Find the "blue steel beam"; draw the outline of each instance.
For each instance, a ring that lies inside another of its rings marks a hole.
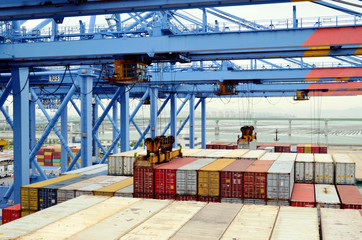
[[[350,9],[345,8],[331,3],[323,1],[313,1],[313,3],[327,7],[336,10],[349,14],[360,17],[362,16],[362,13],[360,12],[355,11]]]
[[[5,87],[5,88],[0,97],[0,107],[2,107],[10,94],[12,90],[12,78],[10,78]]]
[[[14,124],[10,116],[4,107],[2,106],[0,109],[9,125],[10,125],[13,130],[14,128]]]
[[[93,156],[95,156],[95,162],[98,163],[99,158],[98,153],[99,149],[96,141],[95,138],[98,138],[98,130],[95,134],[95,136],[93,138],[93,148],[92,146],[93,152]],[[98,104],[96,100],[95,100],[92,107],[93,109],[93,122],[92,120],[93,127],[98,118]]]
[[[67,153],[68,154],[69,154],[72,159],[75,157],[68,145],[67,142],[67,137],[63,137],[65,136],[63,130],[65,131],[64,127],[61,121],[62,132],[63,133],[59,132],[58,128],[54,125],[52,129],[54,132],[58,137],[61,143],[62,148],[64,148]],[[52,118],[50,116],[47,112],[40,100],[38,96],[35,92],[34,89],[30,88],[30,92],[35,101],[38,105],[39,108],[43,113],[49,124],[52,122]],[[66,111],[66,106],[61,114],[63,114],[65,110]],[[77,167],[80,167],[80,165],[77,165]]]
[[[119,133],[118,126],[117,127],[118,123],[118,113],[119,115],[118,108],[118,101],[116,101],[113,106],[112,111],[113,109],[113,115],[112,113],[113,118],[112,120],[116,123],[116,127],[113,127],[112,135],[113,137],[113,142]],[[118,153],[118,146],[117,143],[113,149],[113,154]]]
[[[238,0],[177,0],[169,1],[165,0],[149,1],[136,0],[132,1],[95,1],[83,2],[79,4],[74,4],[73,2],[64,0],[62,1],[57,0],[45,3],[46,2],[40,0],[36,1],[3,1],[0,11],[0,21],[8,21],[28,19],[51,18],[55,16],[61,18],[75,16],[80,16],[104,14],[112,14],[139,11],[158,11],[174,9],[200,8],[207,7],[217,7],[241,5],[280,3],[301,1],[312,1],[310,0]],[[17,10],[21,6],[21,11]]]
[[[30,165],[29,159],[29,80],[28,82],[29,68],[17,68],[11,70],[13,79],[12,83],[13,95],[14,107],[13,111],[14,119],[14,186],[14,200],[15,204],[20,203],[20,187],[29,184],[29,163]],[[33,159],[35,156],[30,158]]]
[[[142,136],[142,132],[134,120],[132,119],[131,121],[134,126],[139,134]]]
[[[129,127],[130,122],[129,107],[129,88],[125,86],[123,86],[119,88],[121,88],[122,92],[120,99],[121,107],[120,118],[121,116],[121,125],[120,130],[121,134],[120,135],[122,140],[121,143],[121,152],[129,151],[130,150],[129,141]]]
[[[194,148],[194,143],[195,133],[194,129],[195,121],[195,95],[192,94],[189,101],[189,146],[191,149]]]
[[[68,153],[73,160],[74,156],[71,150],[69,148],[70,152],[67,150],[67,145],[63,145],[62,143],[61,150],[61,173],[66,172],[68,164]],[[61,114],[61,134],[63,138],[67,140],[68,138],[68,110],[66,106]],[[64,96],[63,95],[62,100],[64,100]]]
[[[146,91],[139,102],[132,113],[129,118],[130,120],[131,122],[139,110],[142,106],[142,105],[144,102],[149,96],[149,89],[148,87]]]
[[[173,148],[176,148],[177,146],[177,138],[176,134],[177,124],[177,110],[176,112],[177,106],[177,96],[175,93],[171,93],[170,96],[171,100],[170,107],[170,123],[169,123],[171,126],[171,136],[174,136],[175,141],[173,145]],[[160,134],[163,135],[164,135],[164,133]],[[168,128],[167,126],[166,130]]]
[[[150,125],[149,123],[142,135],[137,142],[133,148],[133,150],[137,149],[139,145],[143,140],[149,131],[151,127],[151,123]],[[167,104],[169,100],[169,96],[163,103],[160,108],[157,112],[157,118],[163,110],[164,108]]]
[[[176,136],[177,135],[178,136],[183,129],[186,124],[189,120],[190,119],[190,115],[188,115],[188,116],[184,121],[177,132]],[[194,108],[195,111],[201,102],[201,98],[197,103]]]
[[[29,100],[29,148],[31,149],[35,146],[36,142],[36,101],[32,98],[30,99]],[[31,177],[36,176],[36,168],[34,162],[37,160],[35,159],[30,159],[30,165],[31,173]]]
[[[43,43],[35,43],[3,44],[0,56],[0,61],[7,61],[14,65],[18,60],[23,64],[29,61],[35,62],[39,60],[56,60],[61,61],[69,59],[91,59],[109,57],[116,55],[139,54],[153,53],[157,54],[185,52],[189,52],[189,58],[194,61],[203,60],[208,60],[248,58],[278,58],[298,56],[302,56],[309,47],[301,45],[315,32],[315,29],[306,28],[308,29],[266,31],[254,32],[233,32],[179,35],[175,36],[167,36],[112,39],[104,39],[77,41],[62,41]],[[328,56],[349,55],[353,55],[361,45],[356,43],[356,44],[343,45],[342,49],[334,49],[328,52]],[[44,44],[53,51],[44,51]],[[274,41],[267,41],[267,39],[274,39]],[[314,50],[307,51],[311,54]]]
[[[345,59],[344,59],[341,57],[340,57],[334,56],[336,57],[332,57],[334,58],[341,61],[348,63],[355,66],[361,66],[361,63],[356,63],[356,62]]]
[[[176,118],[181,111],[187,102],[187,100],[188,102],[191,96],[192,95],[188,94],[187,95],[182,103],[178,109],[176,113]],[[161,134],[161,135],[165,135],[170,126],[172,126],[172,122],[170,121]],[[176,138],[176,135],[174,135],[170,134],[173,136]],[[178,124],[176,123],[178,122],[174,123],[174,124]],[[171,99],[172,101],[172,98]],[[172,106],[171,107],[172,109]],[[175,132],[176,134],[176,131]]]
[[[108,112],[107,115],[106,115],[108,119],[111,123],[113,127],[113,128],[117,133],[118,135],[119,133],[119,131],[117,123],[114,121],[113,120],[111,116],[110,116]],[[104,106],[99,97],[100,96],[95,96],[96,101],[99,106],[101,107],[104,112],[106,108]]]
[[[151,86],[150,89],[150,115],[151,133],[151,138],[153,138],[157,136],[157,119],[158,115],[157,113],[158,105],[157,107],[158,91],[158,87]]]
[[[72,104],[78,115],[81,117],[81,112],[77,105],[76,104],[72,98],[70,101]]]
[[[206,147],[206,98],[201,98],[201,148],[205,149]]]

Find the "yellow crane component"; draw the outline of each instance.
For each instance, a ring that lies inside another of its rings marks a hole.
[[[257,139],[256,134],[255,132],[253,135],[254,127],[252,126],[245,126],[241,127],[242,136],[241,137],[238,135],[237,145],[238,144],[241,142],[246,142],[248,143],[254,140],[255,139]]]
[[[8,144],[6,140],[7,139],[0,139],[0,151],[7,150],[8,148]]]
[[[108,82],[123,83],[131,82],[144,81],[148,81],[148,78],[146,74],[146,69],[148,65],[145,63],[140,61],[134,60],[121,60],[118,59],[114,60],[114,75],[103,79],[110,81]]]
[[[308,95],[309,91],[305,90],[301,90],[301,91],[296,90],[296,96],[294,98],[295,101],[298,101],[309,100],[309,96]]]
[[[145,145],[147,148],[147,155],[145,156],[141,156],[135,155],[135,163],[134,161],[135,166],[153,166],[153,164],[155,164],[169,161],[173,158],[178,156],[182,157],[181,148],[177,150],[172,150],[172,146],[174,142],[175,141],[173,136],[158,136],[154,138],[149,138],[145,139]]]
[[[218,82],[219,87],[219,91],[214,94],[220,96],[237,95],[236,89],[235,87],[237,84],[233,82]]]

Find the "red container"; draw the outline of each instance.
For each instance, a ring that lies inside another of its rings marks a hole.
[[[16,204],[18,205],[11,206],[7,208],[2,209],[2,224],[4,224],[20,218],[21,216],[21,208],[20,204]]]
[[[314,208],[315,206],[315,199],[314,186],[313,184],[295,183],[294,186],[291,201],[291,206],[298,207],[305,207]]]
[[[154,197],[154,195],[153,194],[141,193],[133,193],[133,198],[140,198],[153,199]]]
[[[226,149],[234,149],[234,145],[236,144],[231,143],[227,145],[226,144]]]
[[[220,182],[221,188],[221,193],[220,191],[221,198],[242,198],[243,196],[243,172],[255,161],[253,160],[237,160],[232,163],[223,169],[221,171],[220,177],[221,176]]]
[[[167,199],[174,200],[176,199],[175,195],[166,195],[156,194],[155,197],[155,199],[165,200]]]
[[[327,146],[325,145],[319,145],[319,153],[327,153]]]
[[[355,185],[336,185],[337,190],[342,206],[343,209],[362,209],[362,195],[359,190]]]
[[[304,144],[298,144],[297,147],[297,153],[304,153]]]
[[[199,196],[198,199],[198,201],[205,202],[220,202],[220,198],[218,197],[212,197],[206,196],[208,197],[203,196]]]
[[[206,144],[206,149],[213,149],[213,144]]]
[[[256,149],[259,150],[265,150],[266,147],[264,146],[260,146]]]
[[[176,170],[181,167],[194,161],[198,159],[196,158],[176,158],[171,161],[167,163],[165,163],[155,168],[155,194],[170,195],[175,195],[176,193]]]
[[[227,146],[231,143],[220,143],[219,145],[219,149],[227,149]]]
[[[312,144],[311,148],[312,146],[312,153],[319,153],[319,148],[318,144]]]
[[[196,196],[186,195],[177,195],[176,198],[177,201],[197,201],[197,197]]]
[[[135,167],[134,170],[134,179],[133,177],[134,185],[134,193],[144,193],[153,194],[154,192],[154,169],[151,167]]]
[[[52,156],[50,155],[46,155],[45,154],[44,159],[52,159]]]
[[[266,183],[267,172],[272,164],[275,162],[273,161],[256,160],[256,161],[249,166],[245,171],[244,176],[244,198],[263,199],[267,198],[266,197],[266,192],[267,188]]]
[[[44,162],[44,166],[52,166],[52,162]]]

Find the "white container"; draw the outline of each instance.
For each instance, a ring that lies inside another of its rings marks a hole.
[[[314,154],[315,164],[315,183],[322,184],[333,184],[334,182],[334,164],[332,158],[329,154]]]
[[[276,160],[279,161],[287,161],[294,162],[296,161],[297,153],[281,153],[278,159]]]
[[[340,202],[336,189],[334,185],[320,184],[315,184],[315,198],[316,204],[318,209],[323,208],[334,208],[339,209],[340,207]]]
[[[275,161],[279,158],[280,154],[281,153],[270,152],[266,152],[260,159],[260,160]]]
[[[131,185],[126,187],[115,192],[114,195],[114,196],[119,197],[131,197],[132,199],[133,195],[133,191],[134,189],[133,184]]]
[[[210,203],[202,209],[191,219],[171,238],[172,240],[195,239],[220,239],[220,238],[233,220],[239,211],[243,204],[234,204],[214,203]]]
[[[243,202],[241,198],[221,198],[221,203],[229,203],[242,204]]]
[[[249,151],[245,154],[243,155],[241,159],[252,160],[258,160],[267,152],[263,150],[251,150]]]
[[[58,204],[69,200],[75,198],[75,191],[80,188],[85,187],[92,184],[96,182],[98,182],[106,178],[106,176],[105,176],[99,175],[101,176],[98,176],[85,180],[60,188],[57,191],[57,202]]]
[[[180,195],[197,195],[197,181],[198,177],[197,174],[197,170],[215,161],[215,159],[213,158],[201,158],[181,167],[176,170],[176,193]]]
[[[297,156],[295,164],[295,182],[302,183],[313,183],[314,181],[314,158],[313,154],[305,153],[299,153]]]
[[[46,240],[68,239],[75,234],[88,228],[113,215],[121,210],[126,208],[140,200],[141,199],[129,198],[119,198],[113,197],[94,205],[93,206],[63,218],[56,222],[48,225],[21,238],[24,239],[48,239]]]
[[[280,208],[277,220],[276,220],[271,239],[272,240],[288,239],[289,240],[299,239],[318,240],[320,239],[319,233],[318,220],[318,216],[316,208],[308,208],[288,207],[284,206]]]
[[[144,199],[129,206],[128,208],[116,213],[110,217],[86,229],[71,237],[70,239],[75,240],[82,240],[86,239],[88,240],[111,239],[117,239],[119,238],[140,224],[147,219],[151,217],[169,205],[172,201],[161,201],[150,199]]]
[[[290,202],[287,200],[267,200],[267,205],[280,206],[290,206]]]
[[[267,152],[275,152],[275,148],[271,146],[267,147],[266,146],[264,150]]]
[[[243,199],[243,203],[249,205],[266,205],[266,200],[264,199]]]
[[[227,229],[223,235],[221,239],[223,240],[238,239],[246,240],[265,239],[269,239],[273,230],[274,225],[278,214],[279,207],[275,206],[264,206],[248,205],[244,205],[237,215],[234,220]]]
[[[138,150],[134,150],[115,154],[109,156],[108,159],[108,171],[109,175],[116,175],[120,176],[125,175],[133,175],[133,163],[135,159],[135,153],[139,156],[143,156],[147,154],[146,150],[142,149],[136,149]]]
[[[198,212],[207,204],[203,202],[187,201],[176,201],[152,217],[147,220],[143,223],[119,239],[149,239],[147,240],[156,239],[169,239],[176,232]]]
[[[75,199],[73,199],[67,202],[53,206],[16,220],[0,226],[0,239],[15,239],[21,236],[25,235],[42,228],[47,225],[57,221],[67,216],[88,208],[92,206],[101,202],[105,201],[108,197],[101,196],[91,197],[85,196]]]
[[[360,213],[358,210],[346,209],[329,209],[321,209],[321,229],[322,235],[324,240],[347,239],[361,239],[361,228],[362,222]]]
[[[123,176],[103,176],[107,178],[105,178],[100,181],[78,189],[75,192],[75,196],[77,197],[83,195],[94,195],[93,191],[94,191],[112,184],[126,179],[129,177]]]
[[[250,150],[246,149],[234,149],[223,157],[224,158],[237,159],[241,159],[243,155],[247,153]]]
[[[290,200],[291,198],[293,188],[294,184],[294,162],[286,161],[275,161],[271,166],[267,172],[267,199],[284,200]]]
[[[201,152],[203,149],[188,149],[182,148],[182,156],[185,157],[193,157],[195,153]]]
[[[352,161],[350,157],[346,154],[333,154],[333,158],[335,165],[335,184],[355,184],[355,167],[356,163]]]
[[[97,165],[93,165],[91,166],[85,167],[70,171],[62,173],[61,174],[61,175],[74,174],[90,174],[88,173],[87,172],[99,169],[105,169],[103,168],[107,169],[107,164],[95,164]]]

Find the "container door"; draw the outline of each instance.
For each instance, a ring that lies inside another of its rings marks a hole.
[[[305,180],[303,179],[304,173],[304,164],[306,163],[302,162],[296,162],[295,166],[296,168],[295,167],[296,178],[296,182],[302,182]]]
[[[347,164],[346,165],[346,184],[355,184],[355,163],[349,163]]]
[[[177,194],[186,194],[186,172],[188,171],[182,170],[177,170],[176,173],[176,188]]]
[[[314,164],[310,162],[306,163],[305,164],[305,182],[308,183],[313,183],[314,177]]]

